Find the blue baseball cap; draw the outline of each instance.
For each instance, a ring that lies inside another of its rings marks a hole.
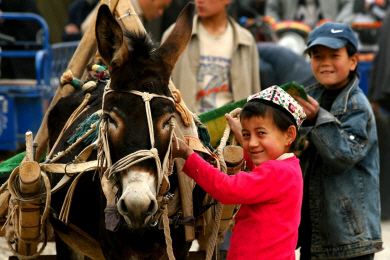
[[[339,49],[343,47],[348,43],[351,43],[358,51],[358,40],[355,34],[349,25],[342,23],[327,22],[311,31],[308,38],[307,47],[304,53],[307,53],[310,49],[312,47],[316,45],[322,45],[334,49]]]

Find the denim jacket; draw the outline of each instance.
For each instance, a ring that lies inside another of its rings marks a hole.
[[[376,126],[373,112],[367,98],[358,86],[359,79],[355,76],[336,98],[329,112],[320,107],[316,121],[310,126],[303,126],[300,131],[302,136],[306,136],[309,144],[315,151],[306,155],[308,166],[305,174],[310,174],[309,191],[309,203],[312,233],[311,246],[311,252],[313,259],[326,259],[354,257],[378,252],[382,250],[380,219],[379,180],[379,156]],[[319,101],[324,90],[323,86],[317,83],[306,88],[309,95]]]

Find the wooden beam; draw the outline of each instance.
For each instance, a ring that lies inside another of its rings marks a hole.
[[[97,13],[95,13],[94,17],[91,23],[86,31],[83,36],[71,60],[70,61],[66,70],[71,70],[75,78],[80,78],[83,76],[86,66],[94,54],[96,53],[97,47],[95,32],[96,17]],[[69,84],[63,86],[60,84],[46,112],[34,141],[38,146],[36,152],[35,160],[38,161],[41,159],[47,148],[48,134],[48,115],[51,110],[57,103],[61,98],[69,95],[74,92],[74,88]],[[101,0],[101,4],[108,4],[110,1],[110,9],[112,13],[120,0]]]

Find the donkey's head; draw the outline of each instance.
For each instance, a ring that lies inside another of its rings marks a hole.
[[[131,228],[139,228],[148,223],[157,209],[156,195],[160,192],[162,181],[161,173],[169,156],[172,133],[173,117],[175,110],[173,98],[168,86],[171,71],[180,55],[184,50],[191,36],[192,22],[194,7],[191,3],[182,11],[170,36],[159,48],[154,49],[149,37],[145,33],[124,31],[110,12],[107,6],[103,5],[99,8],[96,25],[96,34],[99,52],[105,62],[108,66],[111,78],[109,87],[104,94],[102,123],[105,128],[106,141],[113,166],[109,176],[110,181],[114,183],[119,190],[117,194],[118,199],[117,208]]]

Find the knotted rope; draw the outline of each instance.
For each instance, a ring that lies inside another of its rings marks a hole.
[[[224,157],[223,152],[223,151],[226,146],[227,141],[229,138],[231,131],[230,125],[228,124],[227,124],[223,135],[220,142],[220,145],[217,147],[216,152],[218,156],[218,158],[221,164],[221,171],[225,172],[226,173],[227,172],[227,168]],[[232,111],[228,114],[234,118],[238,116],[242,109],[241,108],[237,108]]]

